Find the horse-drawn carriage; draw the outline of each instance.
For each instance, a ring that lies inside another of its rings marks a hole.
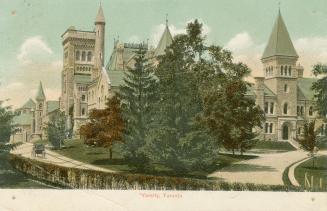
[[[38,157],[39,155],[44,158],[45,158],[45,148],[44,144],[34,144],[33,147],[32,152],[32,156],[34,157]]]

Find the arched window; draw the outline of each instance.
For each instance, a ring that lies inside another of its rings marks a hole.
[[[273,73],[273,67],[271,65],[271,74],[270,74],[272,77]]]
[[[288,85],[286,84],[284,84],[284,92],[287,93],[288,91]]]
[[[82,53],[82,61],[85,61],[86,59],[86,54],[84,50]]]
[[[84,117],[85,113],[85,108],[82,108],[82,114]]]
[[[298,130],[298,134],[300,135],[302,131],[301,132],[301,127],[299,127]]]
[[[281,71],[280,72],[282,76],[283,74],[283,66],[281,66]]]
[[[41,102],[39,105],[39,109],[42,110],[43,106]]]
[[[283,114],[287,114],[288,112],[288,103],[285,103],[283,107]]]
[[[93,52],[89,51],[87,57],[87,61],[91,62],[90,61],[92,60],[92,53]]]
[[[287,76],[287,66],[285,66],[284,69],[284,75]]]
[[[86,99],[85,95],[82,95],[82,101],[84,102]]]
[[[76,61],[79,61],[80,59],[80,51],[76,51],[76,53],[75,57]]]
[[[309,108],[309,116],[312,116],[313,114],[313,107],[311,105]]]
[[[293,75],[291,73],[291,69],[292,69],[290,65],[288,70],[289,76]]]

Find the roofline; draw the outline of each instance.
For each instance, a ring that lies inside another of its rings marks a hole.
[[[82,32],[91,33],[95,33],[95,31],[91,31],[81,30],[71,29],[69,28],[61,35],[62,39],[64,35],[69,31]]]
[[[271,58],[280,56],[281,57],[296,58],[298,59],[299,58],[298,54],[297,56],[293,56],[281,55],[271,55],[273,56],[263,57],[262,56],[261,61]]]

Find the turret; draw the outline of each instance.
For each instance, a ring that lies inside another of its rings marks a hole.
[[[104,48],[105,40],[104,42],[105,36],[105,20],[103,12],[102,6],[100,5],[97,16],[96,15],[95,26],[95,31],[96,35],[95,44],[95,60],[94,67],[95,65],[95,70],[93,74],[93,78],[94,78],[98,77],[99,73],[104,65],[104,59],[105,53]]]

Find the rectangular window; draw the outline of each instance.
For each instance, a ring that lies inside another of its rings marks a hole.
[[[273,123],[270,123],[269,132],[270,133],[272,134],[273,132]]]
[[[265,133],[269,133],[268,132],[269,123],[265,123]]]
[[[272,101],[270,104],[270,114],[273,114],[274,112],[274,103]]]
[[[265,102],[264,109],[265,113],[268,113],[268,106],[269,106],[268,102]]]

